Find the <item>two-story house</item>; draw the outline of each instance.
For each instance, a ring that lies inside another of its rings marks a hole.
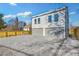
[[[68,33],[69,23],[68,25],[69,21],[68,17],[69,19],[68,14],[68,8],[66,7],[58,9],[51,11],[50,11],[36,15],[32,17],[32,35],[46,36],[57,36],[59,34],[60,35],[62,33],[61,37],[62,35],[64,38],[67,37]]]

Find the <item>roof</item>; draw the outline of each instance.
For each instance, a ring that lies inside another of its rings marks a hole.
[[[57,12],[63,10],[64,10],[68,7],[65,6],[65,7],[59,9],[53,10],[43,13],[33,16],[31,17],[34,18],[41,16],[48,14]]]

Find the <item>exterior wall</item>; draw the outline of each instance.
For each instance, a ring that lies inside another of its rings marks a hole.
[[[43,36],[43,28],[32,28],[32,35],[39,36]]]
[[[62,11],[57,11],[57,12],[50,12],[51,13],[45,14],[45,15],[39,15],[34,17],[32,17],[32,28],[50,28],[52,26],[52,27],[57,27],[58,26],[59,27],[60,26],[60,27],[65,27],[65,21],[67,20],[65,19],[65,10]],[[54,16],[54,14],[58,14],[59,15],[59,19],[58,22],[54,22],[54,19],[53,18],[51,23],[50,22],[48,22],[48,17],[50,15]],[[34,20],[40,18],[40,24],[34,24]],[[61,13],[63,13],[61,14]],[[64,14],[62,15],[62,14]],[[50,25],[50,26],[49,26]]]
[[[65,32],[64,27],[53,27],[51,28],[46,28],[45,31],[45,36],[56,37],[57,38],[61,38],[59,39],[65,38]]]
[[[49,15],[53,15],[53,13],[42,16],[40,16],[32,19],[32,28],[50,28],[52,26],[52,27],[57,27],[57,26],[59,27],[60,26],[60,27],[65,27],[65,20],[63,20],[63,22],[61,21],[61,19],[59,19],[57,23],[56,22],[55,23],[53,19],[51,23],[50,22],[48,22],[48,17]],[[34,24],[34,20],[40,18],[40,24]],[[57,24],[59,24],[57,25]],[[61,16],[60,17],[61,17]],[[64,19],[64,18],[63,18]],[[59,26],[58,26],[59,25]]]
[[[47,24],[48,19],[47,21],[47,15],[43,15],[45,16],[41,16],[34,18],[32,18],[32,28],[42,28],[47,27],[48,22]],[[34,24],[34,20],[37,19],[40,18],[40,24]]]

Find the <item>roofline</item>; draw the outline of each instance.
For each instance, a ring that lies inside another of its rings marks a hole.
[[[66,5],[65,7],[58,9],[50,11],[43,13],[33,16],[31,17],[34,18],[45,15],[50,14],[56,12],[63,10],[64,10],[68,7]]]

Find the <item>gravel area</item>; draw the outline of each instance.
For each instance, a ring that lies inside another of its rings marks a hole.
[[[54,37],[49,38],[51,37],[36,36],[26,35],[22,35],[24,36],[16,36],[4,38],[0,38],[0,55],[2,56],[6,55],[5,56],[9,55],[7,56],[79,56],[79,41],[75,40],[75,38],[61,39],[56,39],[58,38],[54,39],[52,38]]]

